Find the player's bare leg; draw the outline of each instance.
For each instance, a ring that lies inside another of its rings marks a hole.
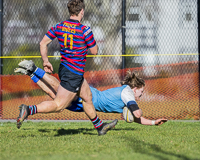
[[[60,83],[58,79],[53,76],[46,73],[44,73],[44,75],[36,82],[39,87],[44,91],[52,98],[54,99],[58,89],[58,87]],[[27,75],[31,77],[32,80],[33,73],[31,72],[33,72],[32,68],[37,68],[37,66],[35,66],[34,62],[30,60],[28,61],[29,60],[25,60],[21,61],[18,65],[20,66],[14,70],[15,73],[19,73]]]
[[[50,85],[48,85],[42,81],[42,79],[38,81],[37,84],[41,89],[53,99],[55,99],[57,91],[56,89],[56,91],[50,87],[48,86]]]
[[[96,111],[92,102],[92,94],[88,84],[86,80],[84,78],[84,80],[79,92],[80,92],[80,98],[82,98],[82,102],[84,110],[87,116],[91,119],[95,118],[96,114]]]
[[[58,91],[54,100],[55,101],[45,101],[37,105],[37,113],[53,113],[62,111],[71,104],[72,101],[76,95],[76,93],[72,92],[67,90],[61,86],[59,86],[58,89]]]
[[[54,99],[56,96],[57,91],[60,83],[57,78],[56,78],[53,76],[46,73],[45,73],[42,79],[40,79],[37,83],[38,86],[52,98]]]
[[[103,123],[98,117],[92,101],[92,94],[89,86],[86,80],[84,79],[83,83],[80,90],[80,98],[82,98],[82,100],[83,108],[86,114],[90,119],[94,125],[97,130],[99,135],[103,135],[107,133],[107,131],[114,128],[118,121],[117,119],[113,121],[110,123]]]
[[[54,100],[52,101],[45,101],[37,105],[29,106],[23,104],[19,106],[20,112],[19,117],[17,117],[17,128],[19,129],[21,126],[24,120],[30,115],[32,115],[32,113],[36,114],[37,113],[51,113],[60,112],[64,110],[65,108],[69,106],[76,95],[76,93],[71,92],[67,90],[61,86],[60,87],[59,85],[57,94]]]
[[[47,86],[52,90],[54,90],[55,94],[56,94],[57,91],[60,84],[59,80],[53,76],[46,73],[45,73],[42,79],[41,79],[46,85]]]
[[[18,65],[27,71],[22,71],[20,67],[14,72],[22,73],[26,74],[25,73],[30,70],[31,70],[33,74],[33,69],[34,67],[36,71],[34,73],[41,79],[37,80],[37,83],[40,87],[42,89],[53,98],[55,98],[53,103],[54,102],[53,104],[52,101],[47,101],[41,103],[36,106],[33,106],[33,108],[37,108],[37,113],[49,113],[62,111],[65,107],[64,108],[61,106],[66,106],[66,107],[70,105],[76,94],[77,93],[70,93],[69,91],[69,96],[72,98],[67,100],[70,100],[64,104],[59,102],[63,101],[58,98],[58,97],[62,98],[62,95],[66,95],[64,87],[63,94],[61,85],[59,88],[61,94],[60,97],[57,93],[57,96],[55,97],[56,93],[57,89],[58,91],[59,82],[56,78],[46,73],[41,73],[45,71],[37,68],[33,62],[34,61],[29,61],[25,60],[21,62]],[[103,135],[107,133],[107,131],[111,129],[116,125],[118,121],[116,120],[110,123],[104,123],[97,117],[95,109],[92,102],[92,94],[90,90],[90,88],[86,80],[84,80],[83,84],[80,90],[80,94],[82,99],[83,99],[83,104],[84,110],[93,123],[95,127],[98,131],[99,135]],[[20,108],[20,114],[18,118],[17,119],[17,127],[20,128],[24,119],[28,118],[28,111],[30,110],[30,106],[22,105]],[[67,97],[63,97],[65,100],[66,98]],[[26,113],[27,114],[22,114],[22,113]],[[26,116],[21,116],[24,115]]]

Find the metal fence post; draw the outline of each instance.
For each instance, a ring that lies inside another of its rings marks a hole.
[[[200,11],[199,13],[200,5],[199,0],[197,0],[197,16],[198,30],[198,64],[199,68],[198,73],[200,70],[200,64],[199,59],[200,61],[200,54],[199,56],[200,52],[200,24],[199,26],[200,22]],[[200,84],[199,86],[199,118],[200,116]],[[200,82],[200,74],[199,76],[199,84]]]
[[[125,61],[125,57],[123,55],[127,54],[125,53],[126,49],[125,37],[126,25],[125,23],[126,19],[126,0],[122,0],[122,71],[123,69],[122,75],[123,73],[122,78],[124,78],[124,70],[126,62]]]
[[[2,57],[1,59],[2,53],[2,31],[3,17],[3,0],[0,0],[0,119],[2,119]]]

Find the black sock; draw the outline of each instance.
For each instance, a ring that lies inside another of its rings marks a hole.
[[[35,65],[33,65],[31,69],[28,71],[32,74],[36,71],[38,67]]]

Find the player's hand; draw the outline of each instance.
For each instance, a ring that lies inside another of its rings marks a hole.
[[[49,62],[43,62],[44,71],[50,73],[54,72],[53,71],[53,67],[51,63]]]
[[[161,125],[169,120],[163,118],[162,119],[158,119],[155,121],[155,125]]]

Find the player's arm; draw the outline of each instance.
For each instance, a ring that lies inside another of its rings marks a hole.
[[[163,119],[151,120],[147,119],[143,117],[137,118],[138,117],[134,117],[134,122],[144,125],[161,125],[166,122],[167,122],[167,119],[161,118]]]
[[[121,98],[124,103],[128,108],[133,116],[137,118],[140,118],[142,115],[142,111],[139,107],[135,100],[135,97],[133,92],[129,86],[127,86],[122,90],[121,94]]]
[[[52,39],[51,39],[46,35],[45,35],[40,43],[40,51],[43,62],[43,66],[46,73],[47,72],[52,73],[53,69],[52,65],[51,64],[48,59],[47,53],[48,51],[48,46],[47,46],[50,42],[51,44]]]
[[[86,27],[86,25],[84,29],[83,28],[83,33],[85,37],[85,41],[87,45],[87,47],[89,50],[91,54],[96,55],[97,55],[98,51],[98,45],[97,45],[95,40],[94,37],[93,33],[90,27]]]
[[[142,110],[140,109],[135,101],[131,101],[127,103],[127,106],[132,114],[135,118],[140,118],[142,115]]]
[[[96,55],[98,54],[98,46],[97,43],[94,47],[90,48],[89,49],[91,53],[91,54]]]

